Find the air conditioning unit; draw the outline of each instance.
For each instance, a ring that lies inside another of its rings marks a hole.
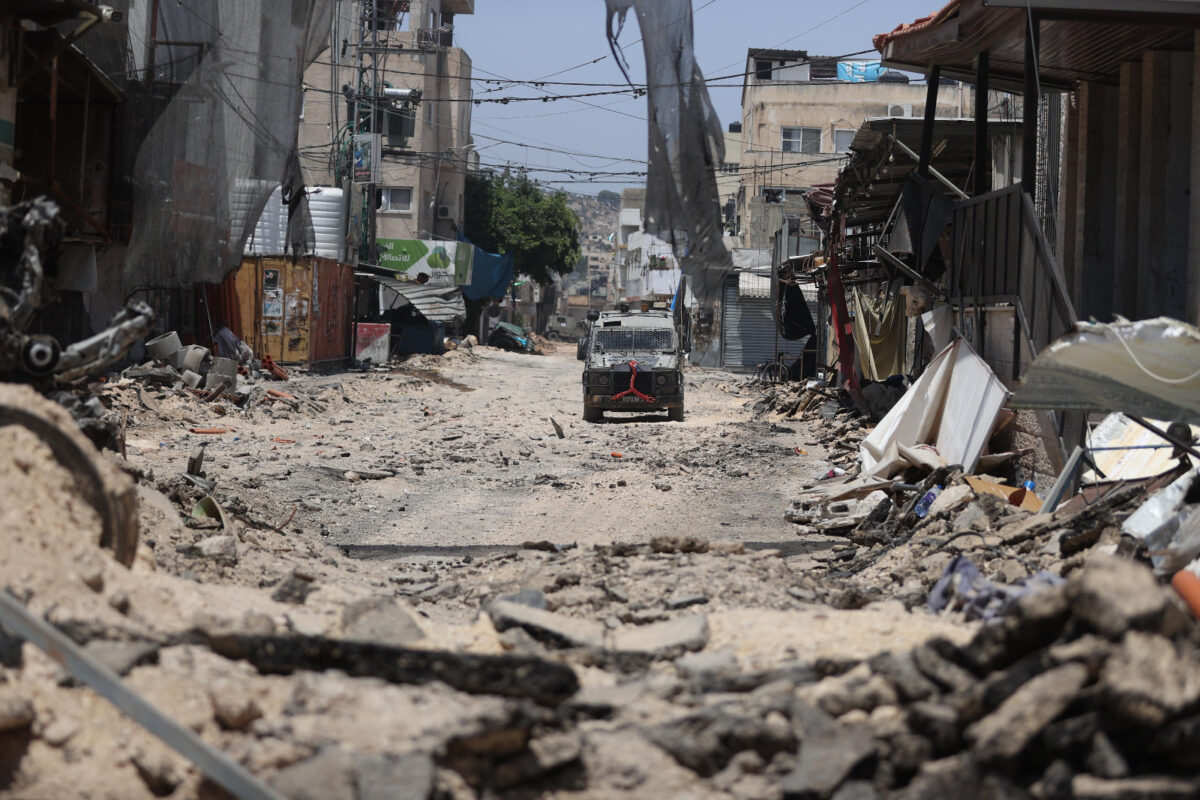
[[[437,219],[453,219],[453,209],[447,205],[439,205],[437,208]]]
[[[913,104],[889,104],[888,117],[913,117]]]

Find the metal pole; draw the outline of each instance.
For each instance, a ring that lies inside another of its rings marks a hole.
[[[1023,101],[1023,141],[1022,164],[1022,187],[1031,198],[1035,197],[1037,162],[1040,82],[1038,72],[1038,64],[1040,44],[1040,18],[1030,11],[1025,38],[1025,83]]]
[[[977,56],[975,96],[975,116],[974,171],[973,194],[977,196],[990,192],[992,187],[990,142],[988,129],[989,107],[989,53],[985,51]]]
[[[934,127],[937,111],[938,90],[940,81],[940,67],[934,64],[927,73],[927,97],[926,102],[920,154],[918,160],[918,173],[927,178],[930,173],[930,164],[932,156]]]

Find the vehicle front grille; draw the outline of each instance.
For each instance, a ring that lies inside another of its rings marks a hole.
[[[647,395],[654,396],[654,374],[650,372],[643,372],[639,371],[636,376],[634,385],[637,390]],[[616,395],[629,389],[629,373],[623,372],[614,372],[611,394]]]
[[[595,331],[595,340],[598,348],[605,351],[620,352],[651,351],[670,351],[673,347],[671,330],[639,329],[600,329]]]

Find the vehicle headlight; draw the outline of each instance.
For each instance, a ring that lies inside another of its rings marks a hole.
[[[668,383],[669,379],[668,374],[664,373],[658,373],[656,376],[656,384],[659,386],[664,386]]]
[[[590,374],[590,382],[599,385],[608,385],[611,380],[611,374],[606,371],[595,371]]]

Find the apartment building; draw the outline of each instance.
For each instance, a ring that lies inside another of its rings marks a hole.
[[[308,186],[347,187],[352,242],[377,242],[376,254],[360,247],[360,256],[367,264],[386,264],[390,253],[398,252],[395,243],[407,240],[453,240],[464,216],[464,178],[473,160],[471,137],[471,59],[455,42],[455,19],[474,12],[474,0],[341,0],[336,11],[331,46],[305,73],[305,99],[299,135],[302,166]],[[379,133],[378,157],[380,165],[372,179],[355,182],[356,134]]]
[[[855,133],[866,119],[885,117],[921,117],[924,113],[926,86],[910,84],[905,74],[861,68],[861,62],[844,62],[808,55],[805,51],[750,49],[747,54],[739,134],[727,133],[725,138],[740,137],[735,231],[743,248],[766,249],[785,214],[803,214],[802,192],[816,185],[832,183],[846,161]],[[940,90],[937,117],[964,118],[972,114],[971,93],[955,82]]]

